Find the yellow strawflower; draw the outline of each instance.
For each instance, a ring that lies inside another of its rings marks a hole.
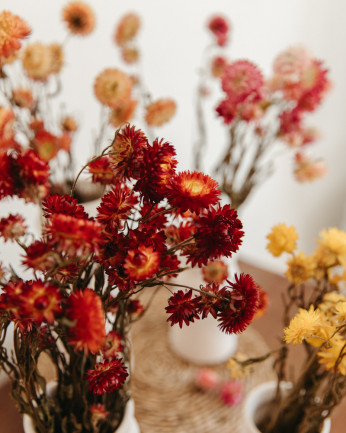
[[[322,230],[320,234],[320,238],[318,241],[319,245],[316,250],[316,253],[321,264],[327,267],[339,265],[346,265],[346,233],[334,227],[327,230],[326,229]]]
[[[308,310],[300,308],[298,313],[292,319],[288,327],[284,329],[284,340],[288,343],[297,344],[301,344],[304,339],[313,335],[314,335],[320,324],[321,320],[321,315],[318,309],[314,311],[314,307],[312,304]]]
[[[288,268],[285,274],[290,282],[297,284],[299,284],[307,281],[313,276],[315,268],[315,264],[312,258],[307,256],[302,252],[300,252],[287,261]]]
[[[337,369],[342,375],[346,375],[346,341],[340,338],[334,338],[331,347],[327,347],[322,351],[317,353],[320,357],[319,363],[324,365],[327,370],[330,370],[335,368],[337,362],[338,362]]]
[[[296,248],[296,243],[298,236],[294,226],[288,226],[284,223],[277,225],[273,227],[271,233],[266,236],[269,241],[267,248],[275,257],[279,256],[284,252],[292,253]]]

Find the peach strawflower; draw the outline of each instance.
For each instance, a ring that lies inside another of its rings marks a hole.
[[[139,50],[133,47],[124,46],[121,51],[122,59],[127,63],[131,64],[137,62],[139,58]]]
[[[174,115],[176,111],[176,103],[171,99],[166,98],[162,98],[152,103],[146,107],[145,119],[148,125],[153,126],[160,126],[169,121]]]
[[[133,117],[135,111],[138,104],[138,100],[128,99],[123,102],[118,104],[115,108],[112,109],[109,118],[109,123],[116,128],[120,126],[122,123],[130,121]]]
[[[310,159],[307,155],[304,155],[298,152],[295,157],[295,161],[294,176],[297,181],[302,183],[305,182],[311,182],[317,179],[323,178],[327,173],[328,169],[326,164],[323,160],[319,159],[315,160]]]
[[[75,35],[85,36],[91,33],[95,26],[95,16],[93,10],[86,3],[79,1],[72,1],[65,6],[62,12],[62,16],[63,20],[66,24],[70,32]]]
[[[20,40],[28,36],[31,32],[30,27],[20,17],[15,15],[8,11],[5,10],[0,13],[0,57],[9,58],[16,50],[20,49],[21,45]]]
[[[77,130],[78,126],[74,118],[67,116],[62,120],[61,125],[62,129],[66,132],[74,132]]]
[[[312,61],[312,57],[311,54],[305,47],[297,45],[289,48],[281,52],[274,60],[273,69],[274,73],[282,77],[286,80],[293,81],[298,81],[303,73],[310,65]]]
[[[19,88],[16,90],[14,90],[12,95],[14,103],[19,107],[24,108],[26,108],[30,110],[33,108],[34,104],[34,100],[32,92],[30,89],[23,88]]]
[[[288,268],[285,274],[290,282],[298,284],[308,281],[314,274],[315,267],[315,263],[312,258],[307,256],[302,252],[298,252],[298,254],[293,256],[287,263],[288,264]]]
[[[59,73],[61,70],[63,65],[64,57],[64,52],[62,47],[61,44],[57,43],[53,43],[48,46],[48,48],[50,52],[50,73]]]
[[[116,43],[121,46],[134,38],[137,34],[140,27],[140,19],[138,15],[134,13],[128,13],[122,18],[117,27],[114,37]]]
[[[267,248],[272,254],[272,255],[276,257],[280,256],[284,252],[292,253],[296,248],[296,243],[298,236],[294,226],[288,226],[284,223],[277,225],[273,227],[271,233],[266,237],[269,241]]]
[[[132,81],[130,77],[126,74],[118,69],[114,68],[108,68],[99,74],[96,78],[94,84],[94,92],[97,99],[104,105],[114,108],[128,99],[130,99],[132,88]]]
[[[26,73],[30,78],[34,80],[45,81],[48,77],[51,72],[51,53],[49,47],[39,42],[37,42],[27,46],[22,54],[22,61],[23,67]]]
[[[207,266],[203,267],[202,270],[203,276],[205,281],[209,283],[213,282],[216,283],[220,284],[227,279],[228,275],[228,268],[226,264],[221,260],[217,260],[213,261],[210,261]]]

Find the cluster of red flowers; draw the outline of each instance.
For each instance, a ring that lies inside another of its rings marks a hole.
[[[24,334],[41,327],[45,335],[52,330],[77,352],[83,351],[87,356],[94,356],[94,363],[86,375],[90,391],[95,394],[112,393],[121,387],[128,376],[121,357],[124,336],[115,325],[118,315],[139,316],[144,309],[134,296],[146,287],[165,285],[168,278],[182,271],[179,254],[194,266],[202,267],[215,259],[214,268],[222,267],[219,260],[222,256],[231,257],[238,249],[243,237],[242,225],[235,211],[228,205],[222,206],[218,203],[220,191],[216,182],[205,174],[196,172],[176,172],[177,164],[174,147],[165,141],[157,139],[151,144],[143,131],[127,125],[118,131],[111,146],[90,164],[89,169],[95,181],[102,181],[107,190],[100,202],[95,219],[89,216],[82,205],[69,195],[50,194],[43,202],[44,225],[42,239],[36,240],[25,247],[23,264],[34,272],[36,279],[32,281],[12,280],[4,288],[0,301],[0,313],[8,316]],[[241,275],[233,282],[221,287],[221,279],[214,281],[209,270],[209,284],[198,290],[198,296],[192,297],[192,290],[178,291],[170,298],[167,310],[169,323],[188,324],[199,318],[205,318],[210,312],[220,323],[220,328],[228,333],[242,331],[251,321],[259,304],[259,288],[249,275]],[[17,214],[0,220],[0,233],[6,240],[18,241],[25,233],[24,220]],[[36,163],[21,168],[22,177],[21,184],[27,188],[30,182],[36,186],[46,179],[45,162],[40,165]],[[3,177],[10,186],[2,196],[14,195],[18,170],[8,170]],[[1,160],[19,165],[32,157],[34,162],[39,159],[29,150],[25,159],[8,155]],[[95,267],[109,275],[107,283],[94,271]],[[95,288],[89,288],[92,274],[95,279]],[[43,343],[51,346],[54,334]],[[111,329],[106,333],[106,322],[110,322]]]

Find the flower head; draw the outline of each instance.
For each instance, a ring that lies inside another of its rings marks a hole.
[[[139,245],[137,249],[133,250],[129,250],[126,257],[124,267],[128,276],[133,280],[137,280],[137,281],[152,277],[159,269],[160,259],[159,253],[151,246]]]
[[[27,24],[19,16],[15,15],[8,11],[4,10],[0,14],[0,57],[9,58],[13,53],[21,47],[21,40],[27,37],[31,32],[31,30]]]
[[[178,322],[181,329],[184,322],[187,326],[196,319],[199,319],[198,312],[198,307],[199,297],[192,298],[192,290],[185,292],[179,289],[174,295],[169,298],[167,307],[165,307],[166,311],[170,315],[166,321],[171,322],[171,327]]]
[[[126,368],[123,363],[120,359],[115,358],[113,359],[104,361],[104,362],[96,364],[94,370],[88,370],[86,374],[85,378],[89,383],[89,390],[95,394],[100,395],[107,393],[112,393],[121,387],[124,383],[128,375]]]
[[[115,331],[109,331],[106,336],[104,344],[101,349],[101,351],[105,359],[114,358],[118,356],[119,354],[123,349],[122,339],[120,335]]]
[[[68,318],[74,323],[68,330],[68,340],[71,345],[75,346],[75,350],[84,350],[85,354],[87,355],[89,351],[95,355],[103,346],[105,342],[105,315],[102,304],[101,298],[92,290],[88,288],[83,291],[77,291],[70,296],[67,301],[66,313]]]
[[[256,65],[246,60],[241,60],[229,64],[226,68],[224,73],[222,76],[222,88],[226,93],[229,99],[235,103],[239,103],[249,99],[253,101],[261,99],[262,87],[264,83],[263,76],[261,72]]]
[[[121,124],[125,122],[129,122],[133,117],[138,104],[138,101],[134,99],[127,99],[118,103],[118,105],[112,108],[109,118],[109,123],[117,129]]]
[[[108,416],[110,412],[106,410],[106,406],[100,403],[96,403],[90,406],[89,407],[89,411],[91,415],[91,420],[93,425],[96,426],[100,420],[106,419]]]
[[[217,56],[212,60],[211,67],[211,72],[213,76],[217,78],[222,77],[225,71],[228,64],[228,62],[225,58],[221,56]]]
[[[340,264],[344,266],[346,265],[346,234],[345,232],[334,227],[327,229],[323,229],[320,234],[320,238],[318,241],[319,244],[315,253],[315,256],[318,255],[320,264],[326,267],[331,266],[335,266]]]
[[[194,235],[195,244],[185,247],[183,251],[183,255],[187,255],[189,261],[194,267],[197,263],[199,266],[206,265],[210,259],[218,259],[222,256],[231,257],[233,253],[237,251],[241,243],[244,234],[241,221],[237,217],[237,211],[233,209],[228,204],[222,207],[219,205],[215,208],[211,206],[197,217],[195,221],[196,231]]]
[[[51,54],[50,47],[39,42],[37,42],[27,45],[22,54],[22,64],[25,71],[29,78],[39,81],[46,81],[52,71]]]
[[[301,153],[297,153],[295,159],[294,175],[296,180],[301,183],[306,182],[311,182],[317,179],[323,178],[327,173],[328,169],[326,164],[323,160],[319,159],[315,160],[310,159],[309,157]]]
[[[235,273],[235,282],[233,283],[229,282],[229,287],[224,287],[219,293],[224,299],[219,302],[217,315],[220,329],[227,333],[238,333],[244,331],[253,319],[257,310],[259,303],[259,287],[250,275],[241,273],[239,276]]]
[[[267,248],[272,254],[272,255],[276,257],[280,256],[283,252],[292,253],[296,248],[296,243],[298,236],[294,226],[288,226],[284,223],[277,225],[273,227],[271,233],[266,236],[269,241]]]
[[[115,32],[114,39],[116,43],[120,46],[122,46],[132,40],[137,34],[140,28],[140,19],[138,15],[134,13],[129,13],[123,16],[118,25]]]
[[[291,321],[288,327],[284,329],[285,339],[286,343],[293,343],[294,345],[301,344],[304,339],[313,335],[318,327],[321,321],[321,315],[318,309],[315,310],[312,304],[308,310],[300,308],[298,313],[294,317]]]
[[[208,25],[209,30],[213,33],[216,38],[217,42],[219,46],[225,46],[228,41],[229,24],[228,23],[226,19],[222,16],[217,15],[213,17],[209,20]]]
[[[160,99],[150,104],[146,107],[145,119],[148,125],[153,126],[160,126],[169,121],[174,115],[176,111],[176,103],[171,99],[165,98],[167,99]]]
[[[209,176],[203,173],[186,171],[176,174],[170,181],[167,186],[168,190],[168,199],[171,205],[178,208],[183,211],[190,210],[195,212],[199,212],[203,209],[207,208],[210,205],[214,205],[218,202],[219,196],[221,192],[216,181]]]
[[[195,380],[197,387],[203,390],[211,390],[215,388],[218,384],[220,380],[218,373],[210,368],[202,368],[197,371],[195,378]]]
[[[224,403],[225,404],[229,406],[233,406],[241,403],[243,399],[243,385],[240,381],[232,379],[224,383],[221,388],[221,398]]]
[[[94,92],[96,97],[99,101],[102,104],[116,109],[119,104],[123,103],[131,97],[132,85],[132,81],[129,76],[120,70],[116,68],[107,68],[97,76],[94,83]]]
[[[93,10],[85,3],[81,1],[70,1],[64,8],[62,12],[62,17],[70,32],[75,35],[85,36],[91,33],[95,26],[95,16]]]
[[[344,376],[346,376],[346,363],[345,340],[338,338],[334,338],[332,341],[330,346],[325,348],[317,354],[320,356],[319,363],[324,365],[327,370],[331,370],[335,369]]]
[[[221,260],[213,260],[215,261],[211,261],[204,267],[202,267],[202,271],[204,279],[207,283],[211,283],[212,282],[220,284],[227,279],[228,275],[228,268],[226,264]]]
[[[25,219],[21,215],[17,214],[11,214],[5,218],[5,217],[0,219],[0,236],[2,236],[5,242],[9,240],[14,241],[22,236],[24,236],[27,228],[25,224]]]
[[[68,215],[83,219],[88,219],[88,216],[84,209],[82,205],[78,204],[78,200],[71,197],[72,196],[66,195],[52,194],[45,199],[42,204],[43,209],[45,218],[48,218],[54,214],[59,214]]]
[[[299,284],[308,281],[314,274],[315,268],[315,264],[312,257],[307,257],[303,252],[299,252],[291,258],[287,263],[288,264],[288,268],[285,274],[287,276],[288,280],[296,284]]]

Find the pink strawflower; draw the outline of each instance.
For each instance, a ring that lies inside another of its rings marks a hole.
[[[242,102],[246,100],[256,101],[261,99],[262,88],[264,83],[263,76],[258,67],[249,61],[245,60],[239,60],[228,65],[222,77],[222,88],[226,93],[228,98],[235,104]]]
[[[274,73],[280,76],[287,81],[295,81],[299,80],[304,71],[309,67],[312,61],[312,55],[305,47],[297,45],[289,48],[281,52],[274,60],[273,67]]]
[[[233,406],[241,403],[243,398],[243,386],[241,382],[234,380],[230,380],[225,383],[222,386],[220,391],[220,395],[222,400],[226,405]]]
[[[217,40],[217,45],[222,46],[226,45],[228,41],[229,25],[225,18],[221,16],[215,16],[210,19],[208,26],[209,30],[213,33]]]

